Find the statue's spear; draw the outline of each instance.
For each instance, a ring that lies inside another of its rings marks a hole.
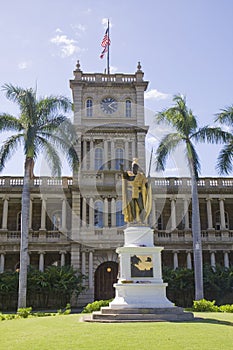
[[[150,174],[152,161],[153,149],[153,148],[152,146],[151,152],[149,166],[148,172],[148,176],[146,177],[150,178]]]

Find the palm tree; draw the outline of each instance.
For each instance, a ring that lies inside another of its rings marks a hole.
[[[191,178],[192,206],[192,225],[193,245],[194,263],[195,285],[195,299],[199,300],[203,298],[203,274],[202,251],[201,232],[199,206],[197,185],[198,179],[198,175],[200,171],[200,164],[197,152],[196,152],[193,141],[196,142],[204,142],[206,141],[210,143],[225,141],[225,133],[219,128],[210,128],[208,127],[198,128],[197,120],[190,109],[189,110],[186,104],[186,99],[180,95],[175,95],[173,100],[176,104],[172,107],[159,113],[156,117],[156,121],[159,123],[165,122],[164,123],[173,127],[175,131],[164,136],[160,142],[156,152],[156,170],[158,171],[165,170],[165,166],[168,156],[178,145],[183,144],[185,145],[185,157],[186,157]]]
[[[228,141],[224,146],[220,152],[217,160],[217,164],[216,168],[220,174],[228,174],[232,172],[233,170],[233,106],[231,106],[224,109],[220,112],[222,113],[218,113],[215,122],[217,122],[230,128],[230,132],[227,132],[228,136]]]
[[[2,171],[6,163],[21,145],[22,146],[25,158],[24,165],[24,178],[22,196],[22,217],[21,234],[20,257],[19,287],[18,298],[18,308],[26,307],[27,279],[28,249],[29,223],[30,193],[30,187],[33,176],[34,162],[42,151],[50,167],[53,175],[61,176],[61,160],[59,156],[58,149],[62,150],[66,157],[69,164],[72,168],[77,168],[78,164],[78,157],[73,145],[76,139],[74,127],[64,113],[71,109],[71,104],[69,100],[62,96],[51,96],[44,98],[37,99],[35,90],[31,89],[24,89],[10,84],[6,84],[2,87],[8,99],[18,104],[20,111],[19,117],[15,117],[6,113],[0,114],[0,132],[10,131],[15,133],[4,141],[0,149],[0,171]]]

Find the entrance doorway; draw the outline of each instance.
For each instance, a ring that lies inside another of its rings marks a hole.
[[[95,273],[95,300],[105,300],[109,299],[114,298],[115,294],[115,290],[113,286],[113,284],[117,282],[118,268],[118,264],[115,262],[109,261],[111,262],[106,262],[101,264],[97,269]]]

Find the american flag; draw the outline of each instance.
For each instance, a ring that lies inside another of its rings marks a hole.
[[[102,52],[101,53],[100,58],[103,58],[105,53],[108,52],[108,48],[111,42],[109,36],[109,28],[107,28],[101,44],[102,47],[104,48]]]

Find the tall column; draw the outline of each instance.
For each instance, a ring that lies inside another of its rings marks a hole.
[[[114,170],[115,168],[115,144],[114,140],[111,140],[111,170]]]
[[[86,275],[86,253],[83,249],[82,254],[82,262],[81,271],[83,275]],[[83,280],[83,285],[85,285],[85,280]]]
[[[44,251],[40,251],[39,254],[39,271],[44,272],[44,257],[45,253]]]
[[[85,170],[87,169],[87,142],[84,138],[83,140],[83,154],[82,165],[82,169]]]
[[[111,203],[111,227],[115,227],[116,225],[116,199],[113,197],[112,196]]]
[[[83,197],[82,200],[82,227],[86,227],[86,209],[87,207],[86,202],[86,198]]]
[[[221,228],[223,231],[226,227],[225,216],[224,203],[224,199],[219,199],[220,215],[221,224]]]
[[[3,209],[2,224],[2,229],[7,230],[8,218],[8,204],[9,198],[8,196],[4,196],[3,201]]]
[[[216,267],[215,252],[216,251],[211,251],[210,254],[211,264],[212,268],[215,268]]]
[[[67,227],[66,228],[67,214],[67,209],[66,202],[66,198],[63,198],[62,201],[62,230],[66,231]]]
[[[188,208],[189,206],[189,202],[187,198],[184,198],[184,222],[185,230],[188,230],[189,228],[189,212]]]
[[[65,266],[65,256],[66,252],[64,251],[60,251],[61,258],[60,265],[61,263],[61,267]]]
[[[179,267],[178,260],[178,251],[173,251],[173,260],[174,270]]]
[[[155,226],[153,227],[158,228],[156,217],[156,200],[152,198],[152,203],[151,218],[151,222],[152,226]]]
[[[92,197],[91,197],[89,201],[89,226],[92,227],[94,226],[94,201]]]
[[[89,288],[92,289],[93,287],[93,251],[89,251],[89,276],[88,274],[89,280]]]
[[[80,246],[77,244],[72,244],[71,247],[71,267],[72,265],[75,270],[80,270]]]
[[[95,156],[94,149],[94,142],[92,138],[90,141],[90,153],[89,151],[90,155],[90,170],[94,170],[94,154]]]
[[[187,269],[192,269],[192,266],[191,253],[190,251],[187,251]]]
[[[224,266],[225,268],[229,268],[229,252],[228,251],[224,251]]]
[[[212,200],[211,198],[207,198],[206,200],[207,206],[207,220],[208,228],[209,230],[213,229],[213,224],[212,213],[211,200]]]
[[[40,230],[46,230],[46,202],[47,198],[43,196],[42,198],[41,213],[41,225]]]
[[[104,218],[103,216],[104,221],[103,225],[104,227],[108,227],[108,199],[106,196],[104,199],[104,210],[103,214]]]
[[[132,142],[132,158],[135,158],[137,153],[135,152],[137,151],[136,148],[136,143],[134,139]]]
[[[32,209],[33,205],[33,200],[31,197],[30,201],[29,216],[29,230],[32,229],[32,211],[33,207]]]
[[[175,203],[175,199],[173,198],[169,199],[171,200],[171,230],[175,230],[176,228],[176,212]]]
[[[0,255],[0,273],[3,273],[4,272],[5,262],[5,252],[1,252]]]
[[[128,169],[129,157],[129,142],[127,141],[125,141],[125,145],[124,156],[125,162],[126,164],[124,165],[127,165],[127,169]]]
[[[104,143],[104,164],[103,169],[107,170],[108,168],[108,142],[105,138]]]

